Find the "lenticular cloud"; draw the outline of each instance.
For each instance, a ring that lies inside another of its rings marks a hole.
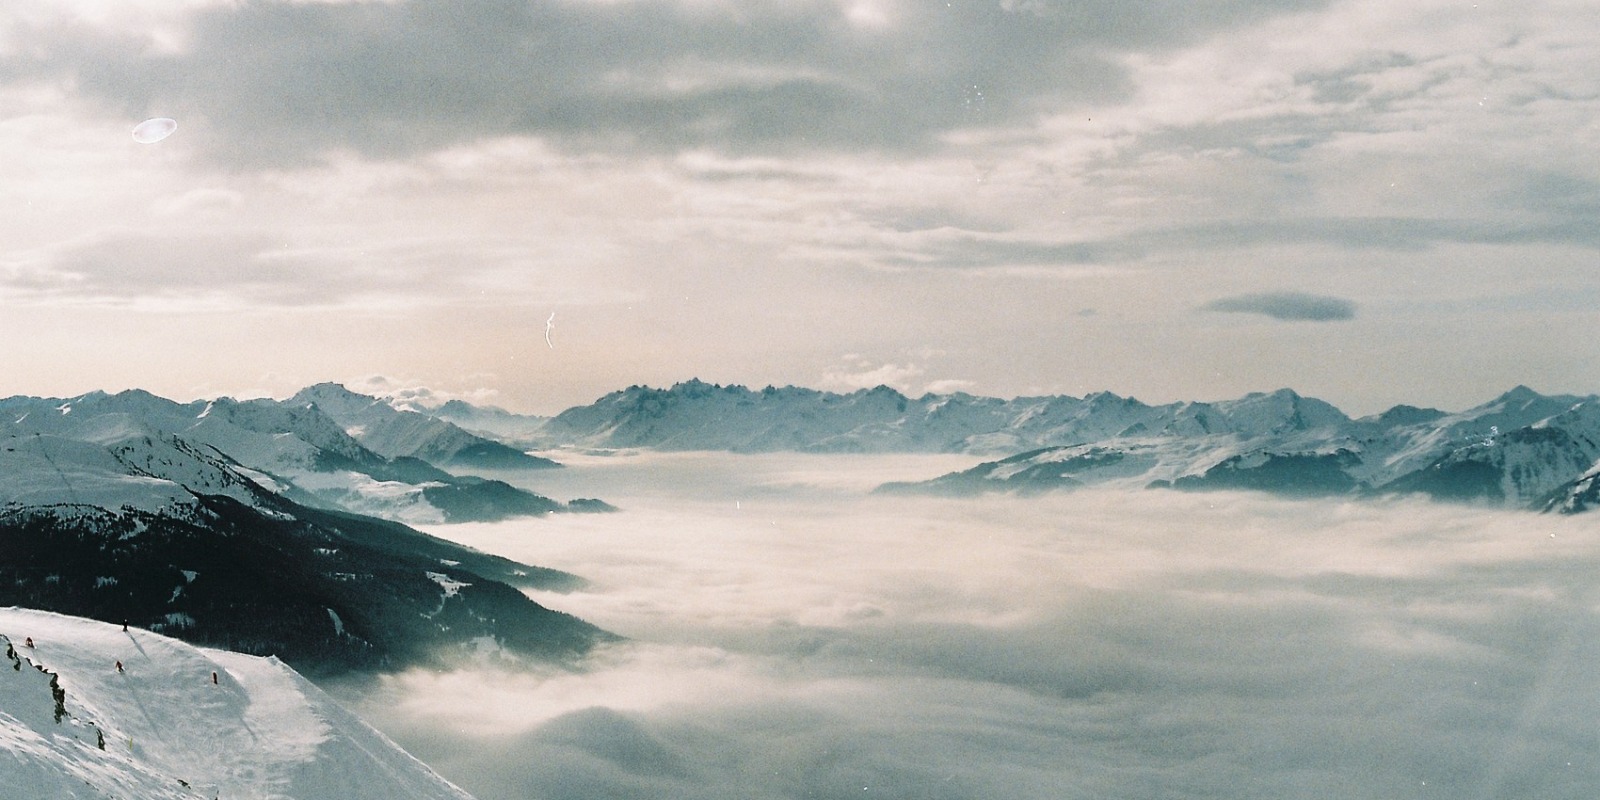
[[[137,142],[145,144],[152,144],[160,141],[171,135],[178,127],[177,122],[171,118],[159,117],[146,120],[133,128],[131,137]]]

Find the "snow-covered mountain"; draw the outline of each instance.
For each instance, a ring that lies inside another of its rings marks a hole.
[[[689,380],[666,389],[632,386],[534,425],[538,418],[520,418],[522,441],[544,448],[839,452],[944,452],[1007,457],[920,484],[888,486],[885,491],[1034,491],[1085,484],[1255,489],[1294,494],[1417,492],[1444,499],[1578,511],[1600,502],[1600,479],[1590,473],[1600,456],[1600,397],[1542,394],[1521,385],[1486,403],[1456,413],[1400,405],[1373,416],[1354,420],[1329,403],[1285,389],[1216,402],[1183,402],[1152,406],[1114,393],[997,399],[959,393],[911,398],[885,386],[843,394],[793,387],[752,389]],[[452,414],[472,417],[472,407],[455,400]]]
[[[299,800],[471,800],[468,796],[348,712],[280,660],[198,648],[152,632],[46,612],[11,608],[0,610],[0,794],[7,798],[139,798],[143,800],[211,800],[215,798],[295,798]]]
[[[739,452],[786,451],[910,451],[947,449],[949,442],[923,440],[938,431],[905,424],[917,412],[908,399],[891,389],[883,388],[841,395],[793,387],[755,391],[738,386],[718,386],[694,380],[661,390],[638,386],[606,395],[591,405],[569,409],[549,420],[540,435],[544,445],[613,448],[645,447],[668,450],[727,450]]]
[[[178,438],[118,430],[103,443],[37,433],[0,439],[0,604],[34,607],[110,621],[125,620],[193,642],[260,654],[277,654],[300,668],[318,672],[441,663],[455,653],[491,645],[514,654],[561,659],[581,652],[608,634],[530,601],[516,586],[568,589],[582,584],[575,576],[519,564],[437,539],[396,523],[301,505],[259,483],[260,475]]]
[[[97,392],[70,399],[15,397],[0,400],[0,437],[48,435],[109,446],[119,442],[149,440],[203,450],[242,469],[261,486],[306,504],[327,506],[414,523],[485,520],[566,510],[566,505],[501,482],[454,475],[418,456],[378,454],[347,433],[344,427],[312,403],[282,402],[266,399],[241,401],[228,398],[180,404],[136,389],[112,395]],[[474,441],[462,446],[492,453],[494,449]],[[519,456],[521,452],[494,444]],[[443,426],[419,415],[409,415]]]
[[[555,461],[531,455],[497,441],[473,434],[444,419],[414,410],[398,408],[383,399],[354,392],[337,383],[321,383],[303,389],[287,402],[293,405],[313,406],[337,422],[360,443],[377,453],[390,458],[411,457],[444,467],[507,469],[541,469],[560,467]]]
[[[965,493],[992,491],[1037,491],[1085,485],[1190,489],[1250,489],[1301,495],[1389,493],[1422,493],[1436,498],[1576,512],[1588,508],[1599,498],[1600,397],[1544,396],[1521,386],[1482,405],[1454,414],[1402,405],[1376,416],[1352,420],[1328,404],[1284,390],[1213,404],[1189,403],[1154,408],[1099,400],[1100,409],[1086,414],[1083,402],[1072,407],[1071,429],[1083,442],[1039,448],[922,483],[887,485],[883,491]],[[1099,435],[1136,418],[1136,422],[1110,434]],[[1028,430],[1030,420],[1013,430]]]

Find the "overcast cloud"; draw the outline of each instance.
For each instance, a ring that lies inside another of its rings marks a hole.
[[[1586,522],[1409,502],[1284,501],[1246,494],[1082,493],[1023,499],[864,499],[857,493],[874,480],[955,468],[952,459],[681,455],[579,461],[567,476],[629,509],[618,515],[438,529],[469,544],[578,572],[596,582],[590,592],[539,598],[634,638],[578,674],[482,669],[399,675],[363,704],[394,737],[482,798],[676,797],[1199,798],[1585,797],[1600,776],[1592,760],[1597,619],[1591,577],[1600,559]]]
[[[895,2],[598,3],[498,0],[470,5],[417,1],[387,3],[254,3],[201,8],[184,21],[179,44],[165,52],[153,47],[152,32],[95,26],[60,15],[22,21],[12,35],[39,43],[8,70],[19,79],[72,81],[84,99],[133,117],[157,108],[202,113],[213,131],[211,155],[231,165],[295,165],[345,149],[387,159],[501,135],[549,136],[578,147],[745,150],[923,148],[942,134],[982,121],[984,127],[1086,102],[1123,98],[1133,89],[1119,52],[1173,48],[1238,24],[1325,5],[1321,0],[1217,0],[1142,4],[1045,2],[944,4]]]
[[[59,394],[137,386],[177,397],[268,388],[283,395],[314,381],[399,373],[453,394],[493,391],[514,409],[551,414],[621,386],[699,378],[723,383],[845,386],[876,368],[907,385],[939,383],[991,395],[1114,391],[1156,401],[1221,399],[1285,384],[1364,414],[1400,402],[1459,409],[1518,384],[1588,393],[1600,379],[1600,311],[1566,299],[1596,294],[1594,213],[1600,202],[1596,17],[1578,0],[1520,4],[1312,0],[1127,3],[982,0],[944,4],[897,0],[538,2],[127,2],[41,0],[0,18],[0,149],[0,296],[9,307],[0,335],[35,341],[6,364],[12,392]],[[1207,301],[1283,290],[1349,301],[1361,313],[1337,326],[1247,326],[1191,310]],[[179,131],[154,146],[131,142],[131,126],[158,114],[179,119]],[[558,312],[562,341],[545,347],[542,321]],[[159,345],[160,365],[136,356]]]

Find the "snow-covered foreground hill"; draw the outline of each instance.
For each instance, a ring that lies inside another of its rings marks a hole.
[[[467,795],[350,713],[279,660],[197,648],[154,633],[40,611],[0,608],[0,644],[7,652],[0,664],[0,798],[136,798],[140,800],[290,798],[301,800],[471,800]]]

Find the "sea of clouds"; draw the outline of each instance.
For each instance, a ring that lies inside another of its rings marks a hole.
[[[476,663],[448,673],[408,672],[344,694],[365,717],[480,800],[596,798],[1279,798],[1588,798],[1600,781],[1600,590],[1600,529],[1595,521],[1412,501],[1284,500],[1246,493],[1080,492],[1033,497],[917,498],[870,496],[877,482],[924,478],[972,464],[961,457],[737,455],[703,453],[567,457],[569,468],[527,484],[557,497],[599,496],[624,508],[622,513],[429,528],[433,533],[520,560],[575,572],[593,582],[584,592],[535,598],[628,637],[575,671]]]

